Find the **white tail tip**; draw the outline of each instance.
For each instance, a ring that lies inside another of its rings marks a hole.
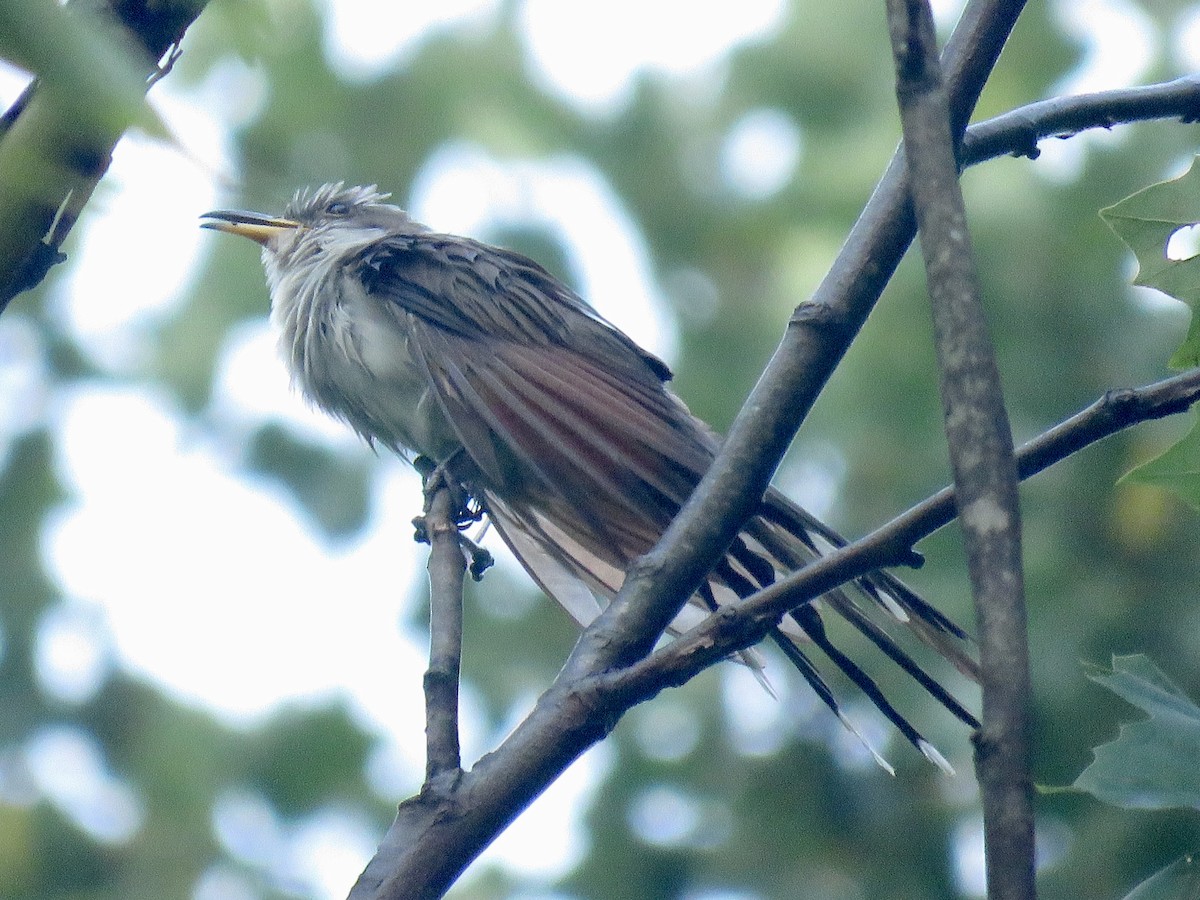
[[[837,711],[837,716],[842,723],[862,744],[868,751],[879,766],[891,776],[895,777],[895,770],[887,760],[878,752],[874,748],[863,735],[849,720],[842,712]]]
[[[899,623],[908,623],[911,618],[909,614],[896,600],[885,593],[880,592],[879,596],[884,606],[894,617]]]
[[[925,757],[934,764],[948,776],[956,776],[956,771],[940,752],[931,744],[924,740],[919,740],[919,748]]]
[[[739,662],[747,666],[757,681],[772,699],[778,700],[779,698],[765,672],[765,665],[762,656],[752,648],[738,652]]]

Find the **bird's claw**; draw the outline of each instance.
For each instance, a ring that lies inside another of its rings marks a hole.
[[[463,486],[449,475],[447,469],[451,459],[439,464],[425,456],[418,456],[413,463],[423,477],[425,500],[425,514],[429,512],[434,494],[443,487],[451,492],[452,519],[459,534],[460,543],[468,560],[468,571],[474,581],[481,580],[485,571],[494,564],[494,559],[489,551],[482,547],[462,533],[467,528],[483,519],[484,511],[481,505],[467,493]],[[429,544],[429,535],[425,515],[412,519],[415,530],[414,541]]]

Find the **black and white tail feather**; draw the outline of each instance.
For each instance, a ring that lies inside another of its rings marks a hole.
[[[970,641],[964,631],[888,573],[875,573],[854,583],[856,592],[880,613],[874,617],[849,591],[837,589],[792,611],[769,636],[825,705],[890,775],[895,770],[845,714],[834,692],[805,648],[813,645],[853,682],[914,747],[946,774],[955,774],[949,762],[892,704],[872,677],[836,646],[826,632],[819,607],[832,609],[925,689],[936,700],[969,727],[978,728],[979,722],[956,698],[918,664],[875,619],[883,618],[905,626],[972,680],[978,680],[977,665],[964,648]],[[610,600],[620,588],[625,573],[604,564],[552,528],[517,521],[503,503],[493,500],[484,503],[504,540],[542,589],[562,606],[584,627],[602,611],[598,597]],[[776,577],[804,565],[793,531],[785,537],[763,534],[762,513],[745,530],[727,556],[671,625],[671,633],[682,634],[722,604],[718,597],[746,597],[771,583]],[[846,542],[804,512],[772,492],[766,501],[789,518],[799,516],[817,526],[829,546],[841,546]],[[752,649],[738,654],[768,692],[775,693],[762,673],[762,656]],[[809,561],[820,554],[812,533],[804,532],[799,542]],[[756,531],[765,544],[750,545]],[[768,558],[766,546],[776,551]]]

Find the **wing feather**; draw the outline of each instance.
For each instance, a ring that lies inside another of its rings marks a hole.
[[[652,546],[699,479],[698,467],[710,458],[700,443],[687,441],[687,435],[645,407],[637,393],[620,391],[620,383],[595,377],[595,364],[559,346],[541,347],[536,354],[523,345],[492,342],[485,350],[478,343],[417,321],[410,324],[410,341],[433,384],[442,386],[437,395],[461,444],[482,472],[484,485],[513,503],[552,504],[555,510],[570,517],[571,532],[591,534],[597,543],[609,545],[609,555],[623,567]]]

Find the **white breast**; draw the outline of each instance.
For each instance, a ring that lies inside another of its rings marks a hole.
[[[363,437],[398,451],[408,450],[444,461],[459,445],[411,351],[403,313],[386,310],[379,299],[367,295],[358,281],[335,274],[323,278],[318,267],[291,266],[286,275],[272,280],[272,319],[279,331],[279,347],[294,380],[305,396],[329,413],[347,422]]]

